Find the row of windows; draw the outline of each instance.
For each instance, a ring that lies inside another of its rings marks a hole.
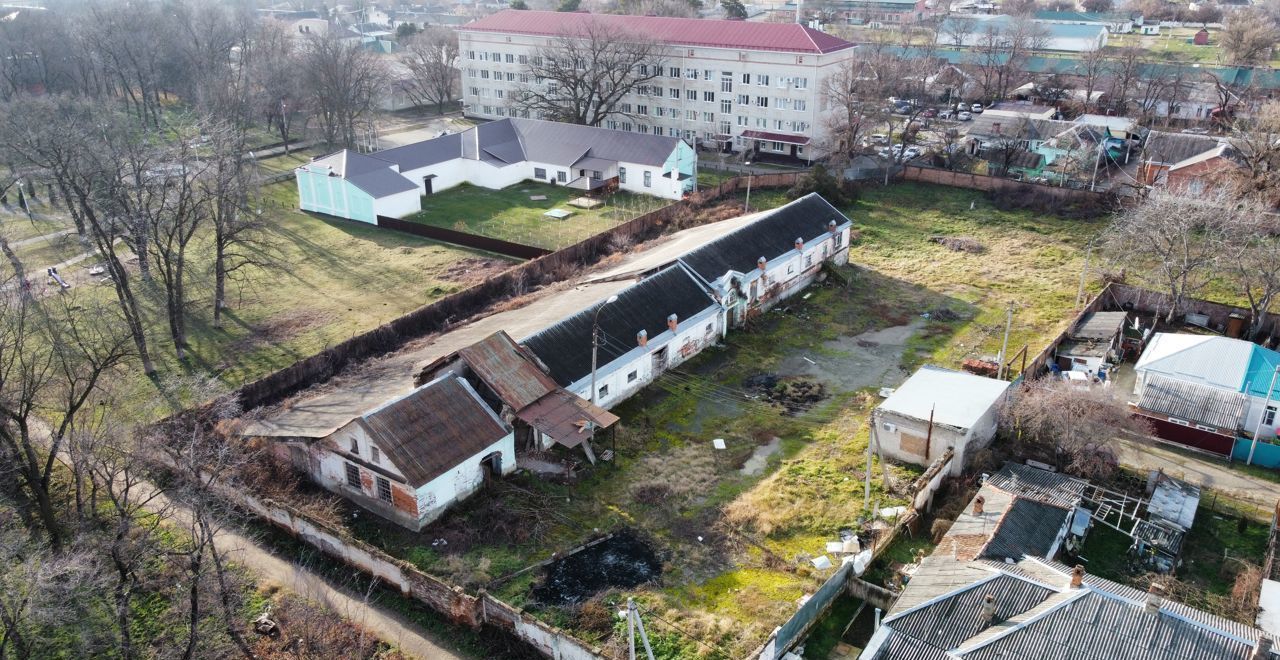
[[[358,489],[363,491],[360,469],[354,464],[347,462],[345,466],[347,485],[352,488]],[[392,503],[392,493],[391,484],[389,480],[381,476],[375,476],[377,495],[380,500],[388,503]]]
[[[707,103],[717,103],[717,97],[715,92],[703,91],[700,97],[697,90],[686,89],[682,93],[680,88],[666,88],[665,93],[661,86],[638,85],[633,92],[635,96],[644,97],[680,99],[691,102],[701,101]],[[787,97],[774,97],[745,94],[737,94],[736,98],[738,105],[751,105],[754,98],[754,104],[761,107],[774,107],[788,110],[807,111],[807,99],[794,99]],[[719,101],[722,106],[732,104],[734,98],[721,98]]]
[[[770,86],[775,84],[778,89],[808,89],[808,78],[800,76],[773,76],[769,74],[741,73],[739,79],[742,85]],[[530,57],[524,54],[505,53],[467,50],[467,60],[522,65],[531,63],[535,66],[541,66],[543,62],[541,57],[537,56]],[[665,67],[666,77],[675,79],[696,80],[711,82],[716,80],[715,71],[711,69],[684,68],[673,66]],[[661,65],[640,64],[637,68],[639,76],[661,76],[664,70]],[[735,77],[732,72],[721,71],[719,78],[723,91],[730,91]]]

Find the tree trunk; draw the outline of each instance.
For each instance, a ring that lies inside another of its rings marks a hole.
[[[131,619],[130,609],[131,605],[130,570],[128,565],[119,555],[120,549],[117,547],[112,549],[112,557],[117,571],[118,577],[114,591],[116,606],[116,621],[120,638],[120,657],[124,660],[132,659],[132,641],[130,629]],[[117,544],[123,539],[117,537]]]
[[[225,291],[226,277],[225,248],[220,244],[216,247],[215,264],[215,286],[213,310],[213,328],[222,329],[222,311],[225,306]]]

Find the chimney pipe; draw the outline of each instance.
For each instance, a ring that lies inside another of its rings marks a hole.
[[[974,500],[973,511],[973,515],[982,515],[984,509],[985,499],[983,496],[979,496]]]
[[[678,328],[678,316],[675,314],[671,314],[667,319],[667,323],[668,327],[673,333],[677,332]]]
[[[984,598],[981,608],[981,619],[985,625],[990,625],[994,619],[996,611],[996,604],[994,595],[988,593]]]
[[[802,238],[799,237],[795,239],[794,246],[797,251],[802,251],[804,247],[804,242]]]
[[[835,233],[837,229],[837,222],[834,220],[830,220],[828,223],[827,228],[830,233]]]
[[[1157,613],[1163,602],[1162,593],[1163,595],[1163,588],[1161,584],[1153,582],[1150,587],[1144,604],[1144,608],[1147,613]]]
[[[766,257],[762,256],[758,258],[757,265],[760,271],[765,271],[767,267],[767,261]]]
[[[1070,588],[1074,589],[1078,589],[1082,588],[1082,582],[1085,571],[1083,565],[1078,564],[1073,567],[1070,585]]]
[[[1270,637],[1262,636],[1259,639],[1250,657],[1250,660],[1269,660],[1274,642]]]
[[[643,347],[647,346],[647,331],[643,329],[637,333],[636,338],[638,346]]]

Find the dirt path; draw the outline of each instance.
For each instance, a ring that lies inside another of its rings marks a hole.
[[[55,239],[76,232],[75,228],[70,228],[40,236],[32,237],[10,243],[10,247],[14,249],[42,241]]]
[[[1125,466],[1142,470],[1162,469],[1171,476],[1225,493],[1235,498],[1254,503],[1269,511],[1280,497],[1280,483],[1257,477],[1232,469],[1225,464],[1208,457],[1200,458],[1167,448],[1160,444],[1143,442],[1128,438],[1117,438],[1116,444],[1119,461]]]

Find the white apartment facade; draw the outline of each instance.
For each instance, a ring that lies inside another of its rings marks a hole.
[[[667,45],[666,58],[649,66],[659,67],[660,75],[625,98],[618,114],[605,121],[605,128],[682,138],[703,147],[759,152],[807,160],[821,155],[827,132],[827,118],[836,110],[823,101],[823,82],[857,53],[853,44],[802,25],[658,17],[506,10],[458,28],[464,112],[469,116],[488,119],[529,115],[513,106],[512,100],[521,87],[548,83],[531,79],[529,61],[564,35],[572,34],[588,21],[604,21],[621,31],[645,35]]]

